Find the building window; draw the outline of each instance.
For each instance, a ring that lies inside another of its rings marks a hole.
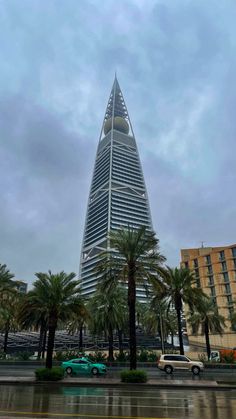
[[[217,305],[217,301],[216,297],[211,297],[212,301],[215,305]]]
[[[215,297],[216,295],[215,291],[215,287],[211,287],[213,288],[210,288],[210,293],[212,297]]]
[[[227,295],[226,299],[227,297],[227,300],[228,304],[232,304],[233,302],[232,295],[230,294],[231,295]]]
[[[230,316],[234,313],[234,308],[233,307],[229,307],[228,309],[229,313],[229,317]]]
[[[215,285],[214,284],[214,279],[213,275],[212,275],[208,277],[208,282],[209,286]]]
[[[232,248],[232,254],[235,259],[236,257],[236,247]]]
[[[222,263],[222,271],[227,271],[227,265],[225,261],[223,262]]]
[[[186,270],[187,269],[189,269],[189,263],[188,262],[184,262]]]
[[[219,259],[222,260],[220,261],[225,260],[225,255],[224,251],[225,250],[219,252]]]
[[[194,272],[195,272],[195,276],[198,277],[199,277],[199,269],[195,269]]]
[[[225,284],[225,291],[228,295],[229,294],[231,293],[231,289],[230,284]]]
[[[236,259],[232,260],[234,261],[234,269],[236,269]]]
[[[223,274],[224,282],[229,282],[229,279],[228,272],[224,272]]]
[[[208,268],[208,272],[206,273],[211,274],[213,273],[212,266],[210,265],[206,268]]]
[[[210,255],[208,255],[205,257],[206,263],[207,264],[211,264],[211,259]]]
[[[199,276],[198,278],[197,276],[196,281],[197,288],[201,288],[201,284]]]
[[[193,261],[195,269],[196,268],[198,267],[198,259],[194,259]]]

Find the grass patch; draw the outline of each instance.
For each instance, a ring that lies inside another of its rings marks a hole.
[[[39,381],[58,381],[63,379],[64,377],[64,372],[63,368],[59,367],[54,367],[50,369],[46,368],[39,368],[35,371],[36,379]]]
[[[127,383],[146,383],[147,381],[147,374],[145,371],[141,370],[125,370],[120,373],[121,378],[121,381]]]

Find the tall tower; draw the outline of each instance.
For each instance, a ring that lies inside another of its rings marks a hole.
[[[125,102],[116,76],[113,85],[106,110],[98,145],[92,181],[88,203],[82,247],[80,269],[80,276],[82,283],[82,292],[84,296],[89,297],[94,293],[99,280],[94,269],[100,258],[100,253],[108,248],[107,236],[109,231],[118,229],[127,226],[145,226],[152,230],[152,224],[147,193],[135,138]],[[140,287],[137,290],[137,295],[140,299],[145,298],[144,288]]]

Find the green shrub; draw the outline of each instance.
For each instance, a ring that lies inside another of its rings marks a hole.
[[[137,360],[141,362],[148,362],[148,351],[144,349],[141,349],[141,351],[137,356]]]
[[[0,351],[0,358],[1,360],[6,359],[6,353],[2,351]]]
[[[166,353],[171,354],[179,354],[179,351],[176,349],[168,348],[166,351]]]
[[[229,363],[230,364],[234,363],[235,359],[234,361],[234,352],[232,351],[228,353],[221,354],[221,362],[225,363]]]
[[[63,368],[59,367],[54,367],[50,369],[46,368],[40,368],[35,371],[36,379],[40,381],[58,381],[64,378],[64,372]]]
[[[58,361],[63,361],[72,359],[77,358],[79,358],[85,356],[84,352],[82,352],[74,350],[70,350],[66,351],[57,351],[55,355],[54,354],[54,359]]]
[[[148,354],[148,362],[157,362],[157,360],[160,356],[160,355],[152,351],[149,351]]]
[[[16,358],[18,358],[20,360],[26,361],[30,359],[30,357],[34,355],[34,352],[30,351],[20,351],[22,352],[17,352],[19,353],[15,354]]]
[[[127,352],[122,352],[120,353],[116,353],[115,356],[115,360],[119,362],[125,362],[129,360],[129,353]]]
[[[91,362],[103,362],[107,360],[107,357],[105,353],[101,351],[96,351],[93,353],[89,353],[89,355],[87,356]]]
[[[122,382],[131,383],[146,383],[147,381],[147,375],[145,371],[141,370],[125,370],[121,372],[121,380]]]

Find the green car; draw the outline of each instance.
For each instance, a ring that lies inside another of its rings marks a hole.
[[[62,367],[66,372],[66,373],[70,375],[73,374],[94,374],[92,375],[104,374],[107,372],[107,368],[104,364],[96,363],[91,362],[88,358],[76,358],[78,359],[73,359],[62,363]]]

